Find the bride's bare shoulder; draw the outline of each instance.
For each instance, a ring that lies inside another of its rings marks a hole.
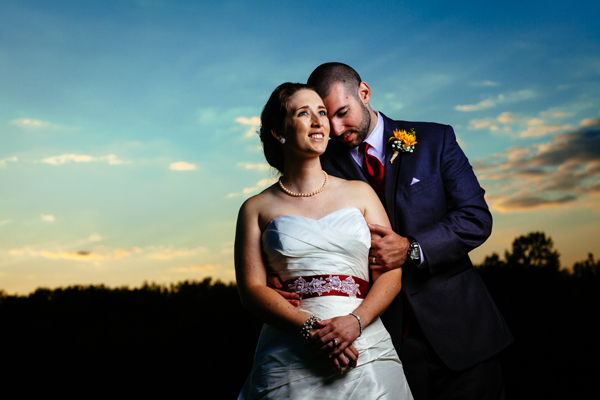
[[[245,213],[251,213],[260,214],[263,210],[268,209],[270,203],[274,200],[275,194],[275,184],[274,184],[264,190],[260,193],[253,196],[245,200],[240,209],[240,214]]]
[[[347,180],[331,176],[330,178],[335,185],[340,190],[354,194],[359,194],[365,191],[369,192],[373,190],[369,184],[363,181],[357,180]]]

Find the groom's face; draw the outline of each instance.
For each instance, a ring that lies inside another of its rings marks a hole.
[[[356,94],[350,92],[340,83],[336,83],[332,88],[330,92],[324,100],[331,128],[331,138],[339,141],[350,147],[355,147],[361,144],[365,140],[369,133],[369,129],[371,120],[371,116],[368,109],[358,96],[358,88]]]

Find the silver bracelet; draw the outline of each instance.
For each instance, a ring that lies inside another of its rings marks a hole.
[[[357,320],[359,324],[360,331],[359,338],[362,335],[363,329],[361,320],[359,316],[352,312],[348,314],[354,316]]]
[[[321,321],[321,319],[315,315],[311,315],[303,325],[301,329],[301,334],[304,339],[308,341],[310,338],[310,332],[311,330],[317,322]]]

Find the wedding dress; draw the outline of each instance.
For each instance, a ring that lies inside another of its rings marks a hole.
[[[277,273],[282,281],[293,282],[293,287],[306,293],[302,299],[300,309],[309,314],[325,319],[348,314],[357,308],[365,294],[353,281],[369,280],[368,253],[370,246],[370,232],[360,211],[356,208],[342,208],[318,220],[285,214],[272,220],[263,233],[262,242],[269,271]],[[385,399],[403,400],[412,398],[400,361],[391,340],[380,319],[376,319],[364,329],[361,336],[353,343],[359,353],[357,366],[341,374],[332,369],[332,362],[316,354],[299,335],[290,335],[264,323],[256,349],[253,368],[240,394],[238,399],[354,399],[358,400]]]

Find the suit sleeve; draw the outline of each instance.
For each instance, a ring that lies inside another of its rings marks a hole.
[[[458,260],[467,256],[468,252],[482,244],[491,235],[492,217],[484,198],[485,192],[479,183],[467,158],[458,144],[452,127],[444,126],[443,142],[438,159],[440,182],[443,187],[444,196],[437,196],[435,209],[442,211],[440,215],[411,235],[420,245],[424,254],[431,273],[439,272]]]

